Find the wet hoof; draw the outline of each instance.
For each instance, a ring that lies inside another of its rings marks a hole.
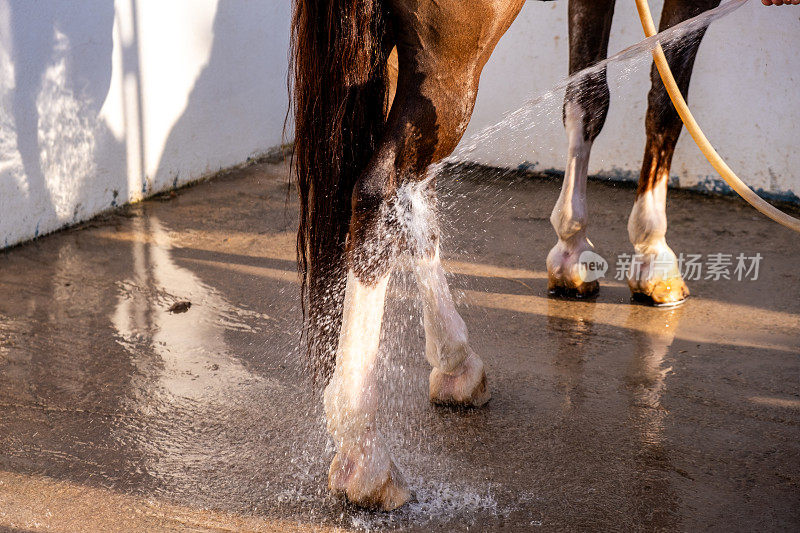
[[[666,280],[662,279],[645,282],[629,282],[633,298],[637,301],[659,307],[677,306],[683,303],[690,294],[689,290],[682,278],[678,277],[674,277]]]
[[[329,470],[329,488],[334,494],[344,497],[350,502],[360,507],[388,511],[395,510],[411,500],[413,496],[400,472],[385,450],[375,450],[371,454],[361,446],[356,446],[347,453],[338,452],[334,458]]]
[[[548,254],[546,262],[548,277],[548,292],[551,297],[575,299],[589,299],[595,297],[599,291],[598,276],[587,270],[586,259],[584,255],[599,257],[594,254],[594,246],[584,237],[575,241],[566,242],[559,240]]]
[[[446,373],[436,368],[431,371],[430,378],[430,401],[435,404],[448,406],[477,407],[483,406],[492,398],[488,389],[484,365],[481,359],[473,352],[467,358],[453,373]]]
[[[599,292],[599,285],[598,281],[585,282],[579,279],[573,279],[557,278],[549,273],[548,278],[548,295],[553,298],[576,299],[591,299],[596,297]]]

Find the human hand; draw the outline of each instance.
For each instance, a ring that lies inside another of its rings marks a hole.
[[[783,5],[800,5],[800,0],[761,0],[763,5],[767,6],[774,5],[780,6]]]

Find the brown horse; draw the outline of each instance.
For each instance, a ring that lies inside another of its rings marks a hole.
[[[451,153],[463,135],[473,110],[481,71],[497,43],[522,8],[523,0],[295,0],[292,28],[293,87],[296,125],[294,167],[301,205],[297,255],[303,279],[309,353],[328,371],[336,363],[324,396],[328,427],[338,450],[329,471],[329,487],[357,504],[392,510],[409,500],[410,494],[373,421],[378,406],[374,377],[385,294],[394,259],[408,243],[392,207],[401,187],[420,182],[432,196],[432,181],[426,181],[430,167]],[[676,256],[665,242],[667,178],[681,123],[654,68],[646,121],[647,141],[639,184],[627,230],[638,258],[628,280],[633,293],[657,303],[679,302],[689,294],[678,271]],[[593,247],[586,234],[587,219],[585,189],[590,150],[605,121],[609,103],[605,71],[580,78],[567,88],[563,117],[570,144],[562,192],[550,218],[559,240],[547,257],[550,291],[585,296],[598,291],[597,281],[582,281],[579,256]],[[490,399],[482,359],[469,347],[466,326],[456,310],[440,263],[436,227],[413,251],[423,302],[427,358],[432,366],[429,396],[434,403],[480,407]],[[606,58],[615,0],[569,0],[570,75]],[[719,4],[720,0],[666,0],[660,24],[662,30]],[[702,31],[699,36],[667,57],[685,95]],[[397,60],[396,86],[386,64],[395,48]]]

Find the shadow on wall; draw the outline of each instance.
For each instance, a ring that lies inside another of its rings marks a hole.
[[[31,2],[13,0],[0,7],[0,26],[6,36],[0,43],[0,79],[0,119],[0,226],[3,245],[12,244],[8,241],[29,238],[84,218],[96,207],[86,191],[97,187],[108,173],[125,173],[124,148],[97,117],[111,86],[114,14],[114,3],[100,0],[78,2]],[[97,150],[109,151],[121,156],[119,167],[98,169],[95,159]]]
[[[191,181],[206,173],[244,161],[249,156],[280,143],[287,102],[286,85],[289,3],[246,0],[188,0],[163,4],[129,0],[87,0],[79,2],[0,0],[0,249],[86,219],[106,209]],[[277,36],[272,27],[287,28]]]
[[[196,80],[184,112],[172,128],[166,141],[156,174],[155,188],[170,187],[187,178],[186,172],[192,172],[191,178],[223,168],[282,142],[282,129],[288,104],[287,75],[288,61],[290,2],[274,2],[221,0],[218,5],[213,27],[214,38],[207,64]],[[286,25],[275,25],[274,20],[287,20]],[[275,35],[275,27],[286,28],[279,35]]]

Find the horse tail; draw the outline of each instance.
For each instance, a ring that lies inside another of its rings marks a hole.
[[[316,376],[326,382],[332,372],[342,317],[346,279],[345,245],[351,216],[351,198],[355,183],[374,152],[384,130],[388,81],[386,71],[386,61],[388,56],[386,19],[381,0],[295,0],[291,27],[290,82],[293,103],[295,130],[292,170],[298,191],[301,210],[297,238],[297,260],[302,282],[301,292],[307,355]]]

